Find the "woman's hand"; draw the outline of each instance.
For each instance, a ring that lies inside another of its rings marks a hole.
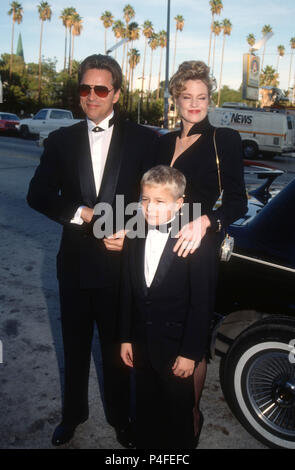
[[[186,378],[192,375],[194,371],[195,363],[195,361],[181,356],[178,356],[172,368],[174,375],[182,378]]]
[[[109,237],[103,239],[104,244],[107,249],[107,250],[120,252],[121,250],[122,252],[125,236],[127,231],[123,230],[120,230],[120,231],[114,234]]]
[[[212,224],[206,214],[199,217],[183,227],[175,237],[179,238],[173,249],[174,252],[178,252],[178,256],[186,257],[190,252],[190,254],[194,253],[199,246],[203,237],[204,237],[208,228]]]
[[[121,346],[121,350],[120,354],[123,361],[125,365],[126,365],[129,367],[133,367],[133,355],[132,344],[130,343],[122,343]]]

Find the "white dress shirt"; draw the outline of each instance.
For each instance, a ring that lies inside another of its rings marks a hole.
[[[147,287],[150,287],[158,267],[159,262],[168,239],[171,228],[165,233],[164,233],[156,229],[149,230],[147,236],[145,246],[145,256],[144,271],[146,283]]]
[[[95,123],[87,118],[88,133],[90,146],[92,165],[96,190],[96,194],[98,195],[100,188],[104,170],[111,140],[114,126],[109,127],[109,120],[113,117],[114,113],[113,111],[110,115],[101,122],[97,126],[105,130],[100,132],[93,132],[93,130],[97,125]],[[75,223],[80,225],[83,224],[83,220],[81,217],[81,213],[84,206],[80,206],[77,210],[71,222],[71,223]]]

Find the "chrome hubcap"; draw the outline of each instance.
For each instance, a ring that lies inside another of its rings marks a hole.
[[[295,436],[295,365],[291,364],[286,353],[275,351],[269,351],[258,357],[254,360],[249,369],[246,378],[248,395],[252,409],[257,416],[270,428],[291,438]]]

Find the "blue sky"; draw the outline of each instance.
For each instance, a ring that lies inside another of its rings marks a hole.
[[[277,66],[277,46],[282,43],[286,49],[286,55],[279,60],[280,88],[287,89],[290,61],[290,38],[295,36],[295,0],[223,0],[224,7],[219,19],[228,18],[233,23],[232,35],[226,39],[224,68],[222,83],[236,89],[240,86],[242,79],[242,54],[248,51],[246,36],[252,32],[258,41],[262,36],[261,31],[264,24],[272,25],[274,35],[267,44],[264,65]],[[74,7],[83,19],[83,30],[81,36],[75,39],[74,58],[80,60],[93,53],[104,52],[104,27],[99,19],[103,11],[110,10],[116,19],[123,19],[123,7],[128,3],[132,5],[136,13],[134,20],[141,26],[146,19],[152,21],[156,32],[166,27],[167,0],[110,0],[106,1],[92,0],[47,0],[53,11],[51,22],[45,22],[42,55],[47,58],[54,58],[58,60],[57,69],[63,66],[65,30],[59,17],[61,10],[66,7]],[[185,21],[183,31],[178,36],[176,66],[185,60],[198,59],[208,61],[209,31],[211,16],[208,0],[171,0],[171,35],[170,62],[172,71],[172,61],[174,50],[175,24],[174,17],[178,14],[183,15]],[[19,0],[25,10],[22,24],[15,27],[15,48],[17,43],[18,33],[22,33],[25,61],[38,61],[40,26],[37,8],[38,0]],[[10,52],[11,30],[11,18],[7,14],[11,2],[7,0],[0,0],[0,53]],[[216,43],[215,76],[219,80],[222,37],[220,36]],[[153,62],[153,80],[152,85],[156,86],[159,69],[160,51],[155,50]],[[140,51],[142,59],[136,70],[135,77],[141,76],[144,45],[143,37],[133,44]],[[110,27],[107,35],[109,47],[116,42]],[[292,86],[294,81],[295,63],[294,58],[292,73]],[[150,64],[148,51],[146,70],[148,74]],[[121,51],[117,52],[118,61],[121,65]],[[163,63],[162,72],[162,80],[165,72]],[[134,82],[139,87],[139,81]]]

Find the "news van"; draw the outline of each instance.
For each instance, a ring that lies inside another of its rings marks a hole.
[[[229,127],[237,130],[240,134],[243,144],[244,158],[249,159],[257,159],[259,154],[263,154],[267,158],[272,158],[277,155],[295,150],[295,116],[284,112],[267,111],[259,108],[249,108],[245,106],[240,106],[234,107],[234,104],[229,104],[225,107],[219,108],[210,108],[209,113],[209,120],[211,124],[217,127]]]

